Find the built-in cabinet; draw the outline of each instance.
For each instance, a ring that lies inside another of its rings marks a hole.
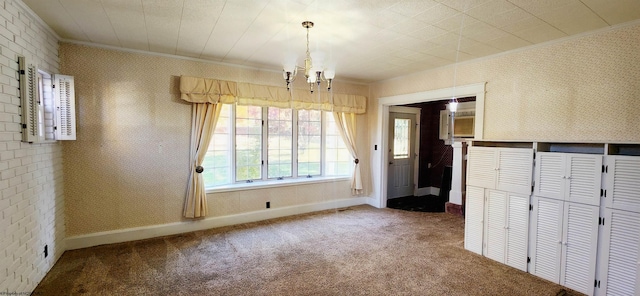
[[[529,212],[529,198],[531,193],[533,149],[485,147],[470,147],[468,151],[468,165],[466,199],[466,213],[465,248],[472,251],[513,267],[526,271],[528,242],[527,235]]]
[[[604,169],[605,173],[605,186],[603,194],[604,202],[604,212],[601,229],[601,247],[598,258],[598,276],[595,284],[597,295],[640,295],[640,156],[606,156]]]
[[[640,296],[640,145],[590,144],[565,144],[531,143],[528,149],[526,143],[471,142],[468,152],[466,203],[465,249],[589,295],[625,295]]]

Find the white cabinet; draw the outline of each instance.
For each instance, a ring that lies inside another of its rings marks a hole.
[[[532,221],[535,233],[532,241],[531,258],[532,264],[530,273],[589,295],[593,293],[594,286],[598,236],[599,214],[599,207],[590,205],[542,197],[534,196],[533,216]]]
[[[605,198],[607,208],[625,210],[640,213],[640,157],[626,156],[607,156],[607,176],[606,180],[607,186],[607,194]]]
[[[478,187],[468,186],[467,190],[465,244],[465,249],[484,255],[489,258],[524,271],[527,270],[528,225],[529,209],[529,196],[525,195]]]
[[[535,172],[535,184],[534,195],[544,197],[575,202],[597,206],[600,204],[602,167],[602,155],[581,154],[567,153],[539,152],[537,155],[537,162]]]
[[[466,193],[465,224],[465,233],[464,248],[478,254],[482,255],[483,251],[484,214],[484,189],[478,187],[468,186]]]
[[[527,194],[531,193],[532,170],[533,160],[533,149],[517,148],[475,147],[471,146],[468,150],[468,162],[467,185],[475,186],[490,189],[496,189],[509,192],[513,192]]]
[[[601,277],[596,285],[597,287],[598,295],[605,295],[626,296],[624,295],[636,296],[640,295],[640,213],[629,212],[616,209],[605,209],[605,213],[603,231],[602,237],[604,242],[599,263],[599,273]]]

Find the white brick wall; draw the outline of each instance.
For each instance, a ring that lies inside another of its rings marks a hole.
[[[62,147],[60,143],[46,144],[29,144],[20,142],[20,104],[17,75],[17,55],[24,55],[28,61],[51,73],[58,73],[59,68],[58,49],[58,39],[25,9],[21,0],[0,0],[0,239],[0,294],[16,292],[32,292],[45,275],[64,251],[64,208],[62,170]],[[44,245],[48,245],[48,258],[44,258]]]

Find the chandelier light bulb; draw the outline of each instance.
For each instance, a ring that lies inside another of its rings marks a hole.
[[[287,58],[283,64],[283,77],[287,84],[287,89],[290,90],[291,83],[295,80],[298,70],[304,71],[304,75],[310,88],[310,92],[313,93],[313,84],[318,84],[319,87],[322,81],[327,81],[327,90],[331,90],[331,83],[335,76],[335,69],[333,65],[325,69],[325,53],[318,51],[310,52],[309,47],[309,30],[314,27],[314,23],[310,21],[305,21],[301,24],[306,30],[306,53],[303,67],[297,66],[295,58]]]

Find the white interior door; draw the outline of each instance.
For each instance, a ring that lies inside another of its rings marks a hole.
[[[567,185],[565,192],[567,202],[568,201],[598,206],[600,205],[600,199],[601,181],[602,175],[601,171],[602,163],[602,155],[572,154],[566,156],[567,171],[566,175]]]
[[[617,209],[631,211],[640,213],[640,157],[634,156],[607,156],[607,190],[607,194],[605,199],[607,207]]]
[[[531,273],[535,275],[553,282],[559,283],[562,245],[564,205],[565,201],[552,199],[534,196],[533,220],[535,231],[531,255],[532,259]]]
[[[527,268],[528,242],[529,216],[530,195],[510,193],[508,194],[507,217],[507,231],[505,264],[519,269],[526,272]]]
[[[505,256],[506,226],[506,216],[507,194],[506,192],[495,190],[487,190],[488,193],[486,203],[485,244],[485,250],[484,254],[489,258],[497,261],[504,264]]]
[[[606,208],[605,213],[602,239],[605,245],[600,253],[599,264],[600,284],[596,289],[598,295],[640,295],[640,213],[635,213]]]
[[[565,173],[565,157],[562,153],[544,152],[539,152],[537,155],[537,164],[535,170],[535,186],[534,195],[542,197],[564,200],[565,182],[566,178]]]
[[[472,147],[474,146],[468,148],[467,173],[467,184],[469,185],[482,187],[492,189],[496,188],[495,180],[497,166],[496,159],[497,149],[492,147]]]
[[[533,149],[513,148],[498,148],[497,164],[498,164],[496,169],[497,173],[496,187],[500,190],[530,195],[533,176],[532,177],[533,165]]]
[[[596,263],[597,249],[599,210],[599,206],[588,205],[571,202],[565,202],[564,209],[564,218],[563,249],[560,284],[588,295],[593,295]]]
[[[484,195],[485,189],[483,188],[471,186],[467,186],[467,191],[465,215],[465,236],[464,245],[465,249],[481,255],[483,254],[483,244],[484,222],[484,202],[485,198]]]
[[[389,117],[389,156],[388,179],[388,187],[387,198],[390,199],[400,197],[413,195],[414,191],[414,171],[415,149],[415,141],[416,115],[409,113],[390,112]]]

